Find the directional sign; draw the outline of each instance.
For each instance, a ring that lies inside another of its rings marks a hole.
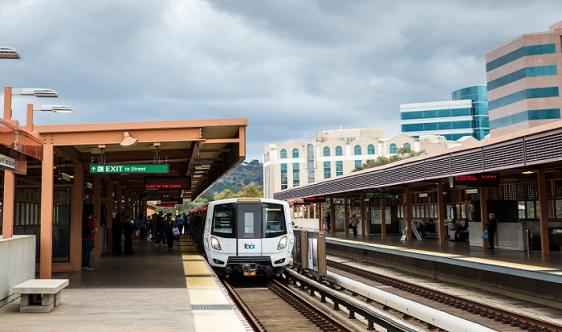
[[[191,189],[190,186],[191,182],[190,177],[145,177],[145,190],[151,191],[154,190],[187,190]]]
[[[91,174],[118,174],[122,173],[137,174],[165,174],[169,173],[169,164],[91,164],[89,168]]]

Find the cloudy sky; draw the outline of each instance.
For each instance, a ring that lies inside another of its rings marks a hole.
[[[38,114],[36,123],[78,123],[201,118],[249,118],[248,138],[249,158],[261,158],[264,144],[292,139],[308,140],[317,130],[362,127],[382,127],[388,136],[399,132],[399,103],[449,99],[451,90],[485,82],[484,54],[489,50],[525,32],[543,31],[562,18],[562,1],[509,1],[469,0],[465,1],[306,0],[108,0],[86,1],[64,0],[0,0],[0,45],[16,47],[22,56],[21,61],[0,61],[0,84],[18,87],[42,87],[57,89],[61,97],[56,103],[72,105],[75,114]],[[15,113],[22,119],[27,100],[19,96],[14,102]]]

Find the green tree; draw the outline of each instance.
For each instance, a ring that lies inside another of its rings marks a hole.
[[[243,187],[236,195],[236,197],[241,197],[252,198],[256,197],[260,198],[263,197],[263,193],[257,185],[253,183],[252,183]]]
[[[219,200],[223,199],[234,198],[235,196],[235,194],[229,189],[227,188],[218,193],[214,196],[214,200]]]
[[[398,161],[404,159],[415,157],[426,153],[424,150],[417,152],[406,149],[400,148],[398,151],[398,153],[389,157],[380,156],[375,160],[369,160],[360,167],[355,169],[354,172],[359,170],[372,168],[380,166]]]

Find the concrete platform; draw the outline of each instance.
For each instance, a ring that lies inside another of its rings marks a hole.
[[[525,257],[523,253],[505,253],[501,252],[487,253],[480,249],[480,256],[472,255],[475,251],[467,246],[463,247],[448,244],[443,248],[439,247],[437,241],[419,241],[406,244],[400,242],[384,241],[378,241],[371,237],[352,239],[341,236],[327,238],[327,244],[329,252],[342,251],[352,256],[384,266],[390,266],[405,271],[432,277],[437,280],[452,281],[477,285],[482,288],[499,289],[516,292],[559,302],[562,297],[562,265],[557,265],[557,258],[547,261],[534,257]]]
[[[239,313],[204,260],[198,253],[189,251],[182,254],[179,244],[169,253],[166,248],[156,248],[149,242],[135,242],[135,256],[104,256],[94,271],[58,274],[53,277],[70,279],[70,285],[64,292],[64,300],[56,310],[47,314],[18,313],[18,300],[0,309],[0,331],[6,331],[120,331],[223,331],[226,325],[233,331],[247,331],[243,317]],[[191,272],[198,272],[196,277],[188,277]],[[187,250],[193,246],[185,246]]]

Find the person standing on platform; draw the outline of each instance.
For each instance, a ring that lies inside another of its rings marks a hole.
[[[185,213],[183,214],[184,222],[184,230],[185,234],[190,235],[191,233],[190,225],[191,217],[189,214]]]
[[[113,253],[116,254],[121,254],[122,252],[121,238],[122,234],[121,218],[121,214],[117,214],[113,219],[112,224],[112,231]]]
[[[91,266],[91,260],[92,252],[94,247],[95,239],[95,234],[97,230],[95,222],[94,215],[90,214],[83,224],[82,229],[83,236],[82,237],[83,242],[82,251],[82,269],[89,270],[94,270]]]
[[[172,251],[174,244],[174,234],[173,236],[174,221],[171,214],[167,214],[165,220],[164,226],[166,241],[167,241],[168,251]]]
[[[125,216],[123,224],[124,244],[124,253],[127,255],[133,255],[134,253],[133,251],[132,238],[135,231],[135,227],[134,222],[131,218]]]
[[[495,241],[495,237],[497,230],[497,220],[494,213],[490,213],[489,216],[489,220],[487,224],[488,240],[488,248],[492,250],[494,250]]]
[[[175,222],[177,229],[178,227],[179,233],[181,235],[183,230],[184,224],[185,222],[183,217],[181,213],[178,213],[175,219]]]
[[[354,213],[349,220],[349,224],[350,228],[352,228],[354,238],[357,238],[358,236],[358,227],[359,221]]]
[[[146,240],[147,236],[147,221],[144,215],[142,214],[140,214],[136,222],[136,226],[139,230],[139,236],[140,240]]]
[[[326,231],[329,232],[331,231],[331,215],[329,211],[326,215],[325,220],[326,227]]]

